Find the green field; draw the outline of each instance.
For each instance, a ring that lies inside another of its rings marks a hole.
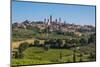
[[[73,51],[69,49],[50,49],[47,51],[46,52],[43,48],[39,47],[29,47],[31,48],[27,48],[23,53],[23,58],[21,59],[14,59],[16,58],[12,59],[12,64],[13,66],[22,65],[27,65],[34,64],[32,65],[38,64],[42,64],[57,63],[62,63],[67,62],[65,63],[73,62]],[[82,61],[89,61],[88,56],[90,55],[87,54],[82,56]],[[79,53],[80,55],[79,51],[76,51],[76,62],[79,62],[80,60]]]

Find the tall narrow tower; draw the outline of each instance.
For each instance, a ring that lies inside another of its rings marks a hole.
[[[59,17],[59,29],[61,32],[61,17]]]
[[[61,23],[61,18],[59,18],[59,23]]]
[[[55,19],[55,23],[57,24],[57,19]]]
[[[46,22],[46,18],[45,17],[44,22]]]
[[[48,18],[47,20],[47,24],[49,27],[50,23],[50,20]]]
[[[52,15],[50,15],[50,24],[52,21]]]
[[[46,18],[45,18],[43,23],[46,24]]]

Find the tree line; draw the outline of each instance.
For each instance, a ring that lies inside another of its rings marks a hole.
[[[15,58],[23,58],[23,51],[28,48],[31,47],[43,47],[45,51],[47,51],[51,48],[56,49],[54,48],[59,49],[67,48],[68,49],[77,47],[82,46],[89,45],[87,44],[94,43],[95,45],[95,34],[92,34],[92,36],[91,34],[89,38],[83,38],[85,37],[78,39],[73,38],[75,39],[64,39],[66,40],[58,39],[49,39],[45,40],[44,44],[40,44],[39,41],[40,40],[36,40],[35,39],[34,44],[30,44],[26,42],[20,44],[19,49],[18,47],[18,52],[15,53]],[[94,53],[89,54],[92,56],[90,58],[95,56],[92,54]],[[65,44],[64,42],[65,40]]]

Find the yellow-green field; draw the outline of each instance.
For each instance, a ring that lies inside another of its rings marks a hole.
[[[34,40],[36,39],[33,38],[31,39],[24,40],[22,41],[18,41],[12,42],[12,49],[17,48],[18,48],[21,43],[28,42],[30,45],[31,43],[34,44]],[[43,42],[44,44],[44,40],[39,40],[41,45]]]

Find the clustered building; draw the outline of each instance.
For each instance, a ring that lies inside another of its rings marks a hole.
[[[83,25],[85,26],[73,24],[66,23],[66,21],[61,21],[63,20],[59,17],[58,19],[53,20],[52,14],[51,16],[50,14],[49,18],[44,18],[44,20],[42,21],[35,21],[31,22],[27,20],[21,23],[14,23],[13,26],[14,27],[18,28],[22,28],[27,29],[28,27],[37,28],[41,30],[46,29],[50,32],[56,32],[54,31],[65,32],[73,32],[80,35],[80,31],[83,31],[81,30],[90,32],[96,29],[95,28],[95,27],[91,25]]]

